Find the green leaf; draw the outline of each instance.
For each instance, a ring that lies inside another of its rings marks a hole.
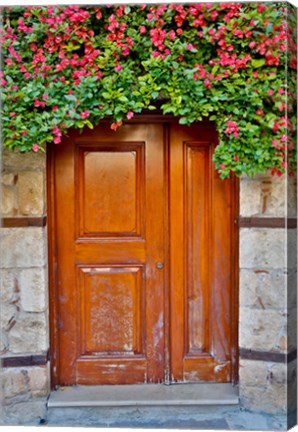
[[[259,68],[263,66],[264,66],[264,65],[266,61],[263,57],[262,59],[253,59],[252,58],[251,63],[254,68]]]

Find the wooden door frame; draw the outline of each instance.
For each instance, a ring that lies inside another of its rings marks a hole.
[[[47,149],[46,178],[47,176],[47,197],[48,263],[49,305],[50,356],[50,362],[51,388],[53,389],[59,385],[58,378],[59,356],[59,337],[58,310],[57,257],[56,224],[54,161],[53,148],[54,144],[50,144]],[[231,213],[234,219],[231,221],[232,229],[232,247],[231,254],[232,266],[234,270],[231,276],[231,295],[230,299],[231,313],[231,340],[232,384],[238,383],[239,355],[238,337],[239,321],[239,228],[238,224],[239,212],[239,179],[233,176],[233,196],[232,209]],[[165,378],[165,382],[169,382],[169,333],[170,318],[169,273],[166,269],[165,274],[165,309],[165,361],[166,367]],[[168,151],[166,151],[165,160],[166,186],[166,192],[164,208],[165,214],[165,260],[168,265],[169,261],[169,190],[169,162]],[[178,123],[178,118],[171,115],[164,115],[160,113],[145,113],[136,116],[126,123]],[[165,129],[166,138],[165,141],[167,147],[169,146],[168,129]],[[215,124],[215,123],[205,120],[199,123]],[[106,119],[101,122],[105,123],[110,120]],[[165,269],[170,268],[166,264]]]

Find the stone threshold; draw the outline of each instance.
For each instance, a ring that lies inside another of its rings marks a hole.
[[[236,405],[239,403],[238,388],[229,383],[199,383],[195,384],[175,384],[171,385],[157,384],[119,385],[83,386],[60,387],[59,389],[51,392],[48,402],[48,408],[77,407],[121,407],[144,406],[185,406],[208,405]]]

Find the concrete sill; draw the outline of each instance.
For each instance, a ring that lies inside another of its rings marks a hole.
[[[235,405],[239,404],[238,389],[230,384],[204,383],[197,384],[177,384],[168,386],[161,384],[118,385],[86,386],[76,386],[60,388],[56,391],[52,391],[49,398],[48,403],[48,408],[69,407],[121,407],[144,406],[185,406],[208,405]]]

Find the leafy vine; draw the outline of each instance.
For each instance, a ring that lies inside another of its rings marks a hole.
[[[164,114],[169,113],[179,117],[179,123],[188,125],[205,117],[215,121],[220,140],[214,154],[214,162],[222,177],[227,177],[231,171],[239,175],[243,173],[250,175],[270,169],[277,174],[295,170],[296,84],[296,18],[294,10],[288,3],[199,3],[195,4],[183,4],[95,7],[66,6],[14,7],[2,9],[3,25],[0,35],[3,62],[1,73],[2,97],[2,130],[4,146],[25,151],[42,152],[48,142],[60,143],[62,136],[71,128],[92,127],[105,117],[110,117],[113,130],[145,109],[154,110],[159,106]]]

